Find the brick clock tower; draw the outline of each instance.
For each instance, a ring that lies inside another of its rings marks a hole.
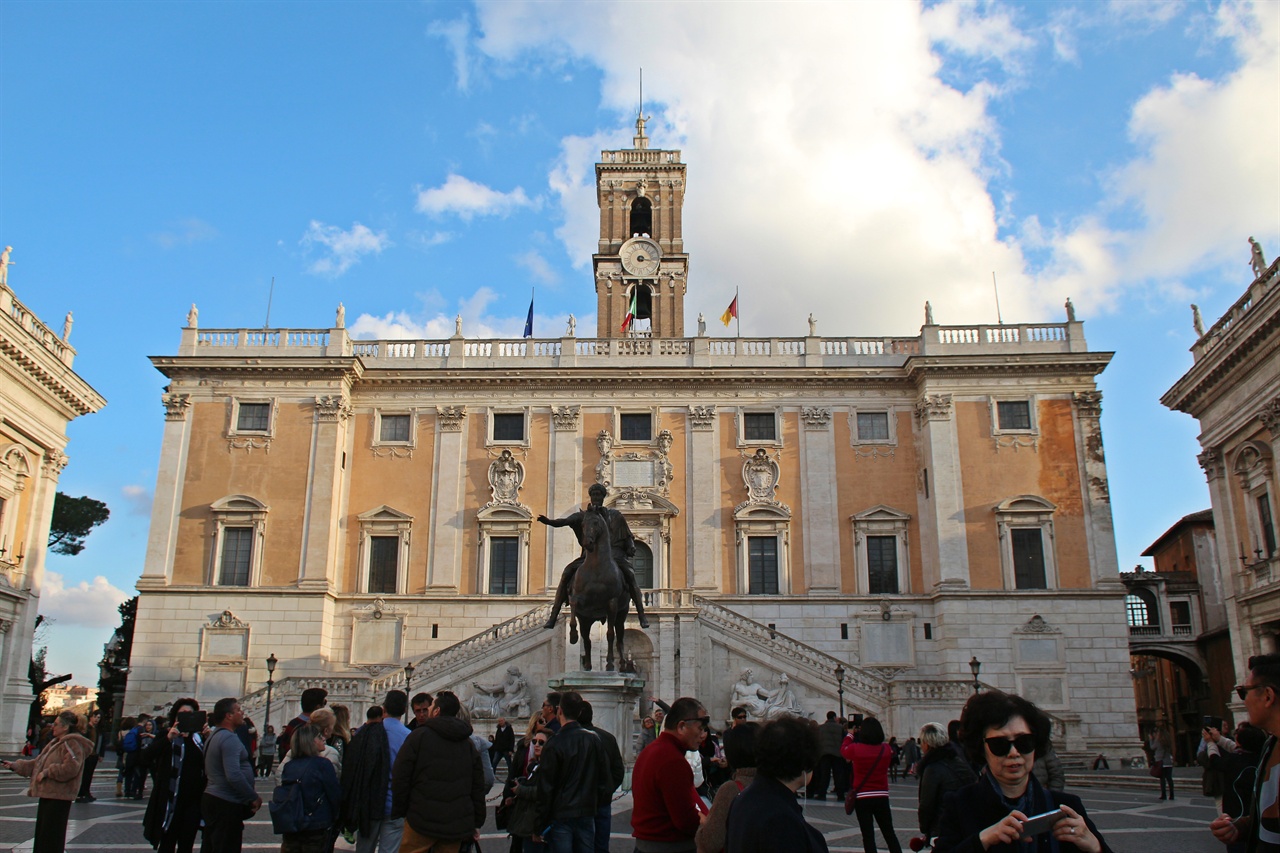
[[[637,117],[632,149],[603,151],[596,167],[597,196],[600,209],[600,240],[593,262],[597,298],[598,338],[634,337],[673,338],[684,337],[683,301],[687,286],[688,256],[683,252],[682,213],[687,171],[678,151],[649,149],[644,116]],[[625,332],[622,327],[634,297],[636,319]]]

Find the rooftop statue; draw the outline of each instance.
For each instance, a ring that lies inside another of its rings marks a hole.
[[[1260,277],[1267,269],[1269,265],[1266,260],[1262,248],[1258,242],[1252,236],[1247,239],[1251,247],[1251,251],[1250,264],[1255,275],[1255,278]]]

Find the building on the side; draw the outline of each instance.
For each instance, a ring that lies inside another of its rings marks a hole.
[[[1243,675],[1249,656],[1277,651],[1277,635],[1280,631],[1280,562],[1274,513],[1278,495],[1275,463],[1280,444],[1280,286],[1280,261],[1266,266],[1258,261],[1253,283],[1222,317],[1205,332],[1196,311],[1198,338],[1191,350],[1195,363],[1160,400],[1168,408],[1191,415],[1199,421],[1201,452],[1198,457],[1209,485],[1222,595],[1231,637],[1233,678]],[[1237,702],[1233,704],[1237,713],[1244,707]]]
[[[1181,518],[1142,553],[1153,559],[1154,571],[1123,572],[1120,576],[1128,591],[1126,603],[1138,724],[1145,731],[1158,724],[1167,724],[1173,736],[1177,762],[1190,764],[1199,745],[1204,716],[1221,716],[1231,700],[1234,680],[1230,637],[1218,560],[1212,510],[1203,510]]]
[[[627,629],[624,641],[650,696],[699,695],[717,719],[727,718],[732,695],[754,697],[753,708],[875,713],[904,738],[926,721],[956,717],[975,680],[1032,697],[1054,716],[1059,751],[1130,754],[1136,749],[1123,585],[1119,582],[1095,380],[1112,355],[1087,349],[1081,322],[925,327],[911,337],[818,336],[727,338],[683,334],[689,263],[681,233],[686,170],[679,151],[650,149],[640,121],[632,149],[604,151],[596,168],[601,240],[593,259],[598,327],[594,338],[476,340],[459,329],[449,340],[352,340],[341,322],[319,329],[204,329],[190,316],[177,353],[152,359],[170,383],[163,398],[166,421],[126,699],[129,710],[163,703],[194,690],[200,699],[241,694],[261,725],[269,655],[275,655],[273,720],[294,712],[303,685],[326,685],[332,699],[362,706],[389,687],[459,690],[481,719],[500,705],[515,717],[538,707],[549,680],[579,665],[564,628],[546,631],[547,606],[560,572],[578,551],[572,532],[537,523],[581,508],[591,483],[604,483],[637,538],[635,566],[653,626]]]
[[[68,342],[72,322],[69,314],[59,335],[18,300],[8,284],[9,250],[5,248],[0,265],[0,692],[0,752],[15,754],[25,741],[26,727],[34,698],[29,673],[35,624],[44,575],[47,543],[59,476],[68,462],[66,425],[76,417],[97,412],[106,401],[72,370],[76,352]]]

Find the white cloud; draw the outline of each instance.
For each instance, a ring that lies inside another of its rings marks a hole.
[[[142,485],[131,484],[121,487],[121,493],[132,515],[149,516],[152,508],[152,493]]]
[[[469,56],[469,45],[471,30],[469,22],[463,17],[452,21],[433,22],[427,30],[430,34],[444,39],[454,59],[454,71],[459,89],[464,92],[469,92],[471,68]]]
[[[312,220],[300,241],[301,245],[308,248],[317,245],[328,250],[328,255],[313,262],[309,268],[312,273],[337,277],[344,273],[364,256],[370,253],[380,253],[392,244],[386,232],[376,232],[358,222],[353,223],[351,230],[344,231],[338,227]]]
[[[118,605],[128,598],[128,594],[113,585],[102,575],[95,576],[92,583],[82,581],[76,585],[67,587],[62,574],[46,570],[39,602],[39,612],[56,620],[61,625],[76,625],[95,628],[111,628],[119,623]]]
[[[527,270],[535,281],[546,284],[556,284],[559,280],[559,276],[546,259],[536,250],[530,250],[515,257],[516,263]]]
[[[455,214],[466,222],[477,216],[505,216],[517,209],[536,206],[519,186],[506,194],[456,174],[450,174],[443,185],[434,188],[417,190],[416,209],[420,212],[438,216],[448,214]]]
[[[655,119],[649,126],[653,147],[681,148],[690,171],[683,219],[685,248],[697,259],[690,277],[687,313],[717,316],[736,286],[742,289],[743,332],[802,333],[808,311],[821,311],[824,330],[905,335],[918,329],[923,301],[930,300],[941,323],[995,320],[991,278],[997,274],[1004,317],[1016,321],[1059,320],[1068,295],[1083,313],[1114,308],[1121,293],[1151,287],[1176,293],[1187,273],[1236,250],[1243,270],[1245,236],[1275,231],[1277,111],[1263,107],[1275,99],[1277,4],[1226,3],[1219,10],[1221,37],[1236,43],[1243,67],[1219,81],[1177,76],[1135,103],[1130,124],[1135,155],[1083,174],[1105,185],[1092,210],[1073,221],[1022,227],[1010,217],[1008,196],[993,200],[992,178],[1017,167],[1001,161],[999,127],[988,105],[1000,86],[989,79],[960,92],[940,79],[949,53],[993,61],[999,73],[1031,58],[1032,39],[1000,3],[947,3],[925,10],[914,4],[832,3],[681,6],[682,25],[653,44],[632,38],[647,27],[648,8],[643,5],[506,1],[479,4],[475,56],[521,68],[532,62],[551,68],[585,62],[601,69],[602,105],[620,115],[617,125],[562,139],[561,153],[547,179],[563,219],[557,235],[576,266],[589,264],[599,225],[592,165],[603,147],[629,147],[636,97],[635,67],[643,65]],[[1137,10],[1102,9],[1035,34],[1070,54],[1074,27],[1109,27],[1119,37],[1135,18],[1153,26],[1170,14],[1170,4],[1150,3]],[[1024,256],[1024,246],[1039,250],[1035,266]]]
[[[171,249],[211,240],[218,236],[218,231],[210,224],[198,218],[193,217],[176,221],[167,226],[164,230],[151,235],[151,239],[164,249]]]

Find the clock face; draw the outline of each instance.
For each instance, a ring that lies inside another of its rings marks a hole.
[[[643,238],[634,238],[624,243],[620,251],[620,260],[625,271],[629,274],[642,277],[650,277],[656,275],[660,265],[661,251],[658,245],[651,240]]]

